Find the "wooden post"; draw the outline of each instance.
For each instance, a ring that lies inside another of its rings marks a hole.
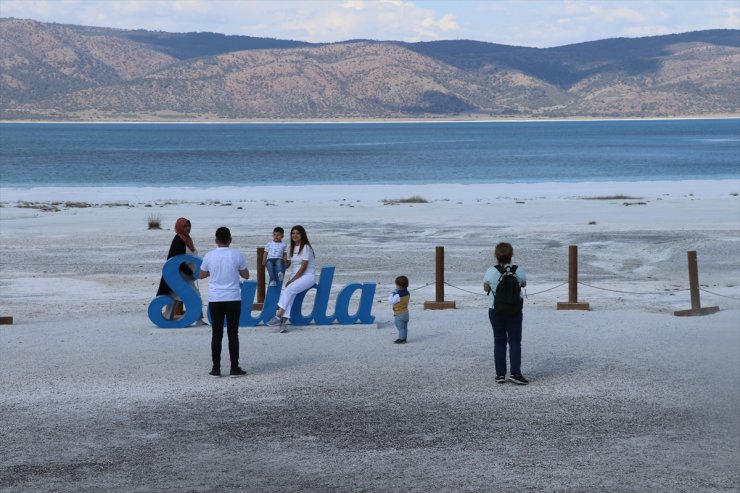
[[[264,247],[258,247],[257,250],[256,270],[257,280],[257,301],[252,306],[252,310],[262,310],[264,305],[265,293],[265,268],[262,264],[264,253]]]
[[[698,272],[698,264],[696,251],[688,251],[688,264],[691,305],[691,309],[685,310],[674,311],[674,316],[687,316],[706,315],[718,312],[720,307],[716,306],[701,308],[700,298]]]
[[[13,323],[13,317],[11,316],[0,316],[0,325],[12,325]]]
[[[436,265],[435,274],[435,302],[439,303],[444,301],[444,246],[437,246],[435,250],[435,267]]]
[[[569,245],[569,275],[568,302],[557,302],[557,310],[591,310],[588,302],[578,302],[577,285],[578,279],[578,262],[577,245]]]
[[[431,309],[435,310],[448,309],[456,309],[456,301],[444,301],[444,246],[437,246],[436,250],[435,297],[435,301],[426,301],[424,304],[424,309]]]

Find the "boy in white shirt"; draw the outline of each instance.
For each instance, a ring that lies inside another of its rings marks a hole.
[[[272,241],[266,243],[263,260],[263,264],[267,269],[269,277],[269,282],[268,286],[276,286],[278,281],[282,281],[284,276],[285,271],[288,264],[287,255],[287,246],[283,241],[284,233],[284,229],[278,226],[274,228],[272,235]]]
[[[220,377],[220,362],[222,345],[224,318],[226,319],[231,365],[230,376],[241,376],[247,373],[239,367],[239,347],[238,330],[241,307],[241,289],[239,277],[249,280],[249,273],[246,261],[243,255],[229,248],[232,240],[230,230],[225,227],[219,227],[215,235],[215,241],[218,248],[209,252],[204,256],[200,269],[199,279],[211,277],[208,287],[209,308],[212,322],[212,337],[211,346],[213,367],[209,375]]]

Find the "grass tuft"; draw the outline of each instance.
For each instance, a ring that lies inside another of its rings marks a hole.
[[[88,208],[92,205],[86,202],[68,201],[63,204],[67,208]]]
[[[643,197],[635,197],[624,195],[619,194],[617,195],[603,196],[581,197],[582,200],[639,200]]]
[[[385,199],[381,202],[385,205],[408,204],[428,203],[429,201],[423,197],[415,195],[410,197],[397,199]]]
[[[36,209],[45,212],[57,212],[60,210],[56,205],[47,203],[39,202],[22,201],[18,201],[16,208]]]
[[[147,219],[148,227],[149,230],[155,229],[156,230],[161,229],[161,218],[159,215],[155,214],[150,214]]]

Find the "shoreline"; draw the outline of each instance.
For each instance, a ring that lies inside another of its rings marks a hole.
[[[456,123],[535,123],[598,122],[641,121],[724,120],[740,119],[740,114],[734,115],[728,114],[695,115],[660,117],[629,117],[617,118],[588,117],[538,118],[526,117],[522,118],[442,119],[374,119],[370,118],[330,119],[299,119],[295,120],[247,119],[234,119],[214,120],[210,119],[174,120],[161,119],[155,120],[0,120],[0,124],[229,124],[275,124],[288,125],[319,124],[413,124]]]
[[[299,192],[302,199],[297,202],[321,203],[351,198],[360,201],[380,201],[397,199],[420,195],[427,201],[459,201],[508,199],[569,200],[586,199],[601,195],[647,196],[651,197],[672,196],[688,196],[698,198],[712,198],[729,197],[740,192],[740,178],[735,179],[626,181],[544,182],[526,183],[480,183],[470,184],[448,183],[422,184],[327,184],[190,187],[177,186],[165,187],[117,186],[108,187],[96,185],[86,186],[12,187],[0,186],[1,195],[0,204],[10,204],[20,201],[49,202],[63,200],[108,202],[123,201],[176,201],[180,203],[198,203],[206,200],[239,201],[272,200],[280,202],[294,199]]]

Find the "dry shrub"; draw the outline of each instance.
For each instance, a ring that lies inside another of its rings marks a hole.
[[[635,197],[619,194],[621,195],[601,196],[585,197],[581,197],[581,199],[586,200],[639,200],[643,197]]]
[[[423,203],[428,203],[429,201],[423,197],[415,195],[410,197],[397,199],[385,199],[381,202],[385,205],[392,205],[406,203],[414,204]]]
[[[45,212],[57,212],[61,209],[52,204],[39,202],[19,201],[15,207],[20,208],[36,209]]]
[[[67,208],[88,208],[92,205],[86,202],[67,201],[63,205]]]
[[[161,218],[159,215],[155,214],[150,214],[147,219],[148,227],[148,229],[152,230],[153,229],[161,229]]]

